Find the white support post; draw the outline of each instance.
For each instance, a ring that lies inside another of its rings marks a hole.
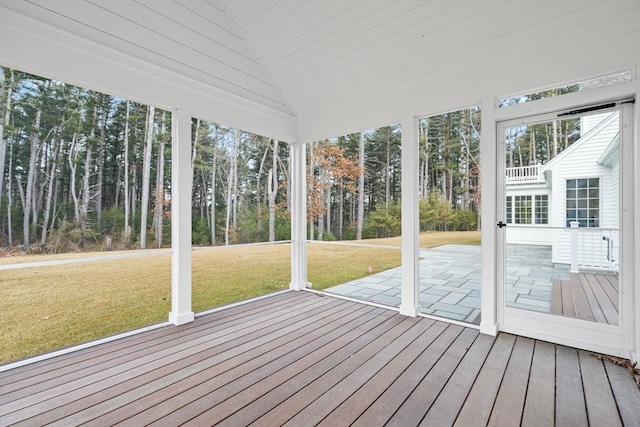
[[[419,196],[418,177],[419,155],[418,118],[408,117],[402,121],[401,160],[402,168],[401,175],[402,207],[401,216],[402,224],[401,228],[402,234],[402,277],[400,314],[415,317],[419,312],[419,207],[418,202]]]
[[[291,276],[290,289],[295,290],[300,290],[311,286],[307,281],[306,231],[306,146],[302,143],[290,144],[291,190],[292,188],[291,203]]]
[[[171,199],[172,257],[171,311],[169,315],[169,322],[179,325],[194,321],[194,315],[191,305],[191,267],[192,263],[191,254],[191,194],[192,182],[191,159],[191,115],[185,111],[177,109],[172,112],[172,158]]]
[[[575,221],[570,222],[571,234],[571,260],[570,273],[579,273],[578,259],[579,247],[578,249],[579,234],[578,236],[579,230],[579,222]]]
[[[498,142],[496,129],[495,114],[496,103],[494,97],[483,100],[481,123],[482,129],[480,145],[481,167],[481,242],[482,246],[481,257],[481,315],[480,332],[494,336],[498,333],[498,303],[504,300],[498,297],[497,289],[499,281],[504,279],[504,265],[500,265],[496,262],[498,251],[502,246],[498,245],[496,229],[498,205],[497,194],[497,176],[495,171],[498,170],[497,146]]]

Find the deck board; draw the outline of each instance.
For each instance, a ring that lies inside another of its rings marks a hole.
[[[556,346],[556,423],[561,426],[564,425],[588,425],[588,419],[587,415],[581,374],[577,350],[566,347]]]
[[[625,368],[574,349],[508,334],[494,338],[479,334],[477,330],[423,318],[407,318],[394,311],[304,292],[289,292],[198,317],[189,325],[161,328],[3,372],[1,385],[0,425],[178,425],[283,425],[365,426],[448,425],[562,425],[634,425],[640,417],[640,393]],[[46,378],[40,386],[33,378],[41,375]],[[82,367],[75,373],[72,366]]]
[[[592,309],[587,298],[584,288],[580,280],[578,275],[571,274],[569,280],[569,286],[571,290],[571,295],[573,299],[575,310],[575,316],[579,319],[590,321],[595,321]]]
[[[585,398],[589,420],[592,425],[605,425],[610,427],[623,426],[615,402],[612,390],[603,365],[599,360],[590,353],[580,350],[578,352],[583,382]]]
[[[618,323],[618,311],[614,304],[610,300],[608,295],[602,287],[595,274],[585,273],[586,274],[581,274],[591,288],[606,319],[607,319],[607,323],[617,325]]]
[[[612,274],[570,273],[569,280],[553,279],[551,293],[551,313],[562,316],[600,323],[618,325],[618,301],[617,278]]]
[[[523,337],[517,337],[503,378],[502,383],[495,402],[488,425],[491,426],[515,426],[521,423],[522,415],[527,391],[535,341],[531,339]]]
[[[522,420],[522,426],[544,426],[553,425],[554,421],[555,407],[555,387],[554,383],[555,375],[555,349],[553,344],[541,341],[536,341],[530,375],[528,388]]]
[[[502,334],[497,339],[478,375],[460,413],[455,421],[455,425],[466,426],[475,424],[486,425],[490,418],[495,401],[515,343],[516,338],[512,335]]]

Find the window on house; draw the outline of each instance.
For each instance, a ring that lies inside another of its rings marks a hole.
[[[507,195],[506,200],[506,222],[510,224],[513,223],[513,218],[512,201],[512,197]]]
[[[582,179],[571,179],[566,181],[566,226],[569,227],[571,222],[577,221],[580,227],[599,227],[599,178],[587,178]]]
[[[514,224],[532,224],[532,196],[514,196]]]
[[[548,195],[536,195],[535,198],[534,215],[535,213],[535,224],[548,224]]]

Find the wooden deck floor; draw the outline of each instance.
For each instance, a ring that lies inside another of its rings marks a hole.
[[[554,279],[552,290],[551,313],[567,317],[571,317],[594,322],[614,325],[618,324],[619,305],[618,298],[619,294],[618,287],[618,275],[610,274],[575,273],[570,273],[569,280],[560,280]]]
[[[479,334],[477,330],[422,318],[408,318],[389,310],[304,292],[289,292],[199,317],[191,324],[154,330],[1,373],[0,425],[150,425],[303,426],[312,425],[403,426],[566,425],[593,426],[640,425],[640,393],[628,371],[609,362],[604,362],[586,352],[507,334],[494,338]]]

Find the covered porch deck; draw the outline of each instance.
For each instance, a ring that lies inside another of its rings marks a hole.
[[[2,425],[180,425],[360,425],[365,426],[388,425],[637,425],[640,418],[640,393],[628,370],[581,350],[502,333],[495,337],[479,334],[477,330],[420,317],[414,318],[399,315],[395,310],[379,308],[303,291],[289,291],[196,317],[192,323],[153,330],[6,371],[0,373]]]

